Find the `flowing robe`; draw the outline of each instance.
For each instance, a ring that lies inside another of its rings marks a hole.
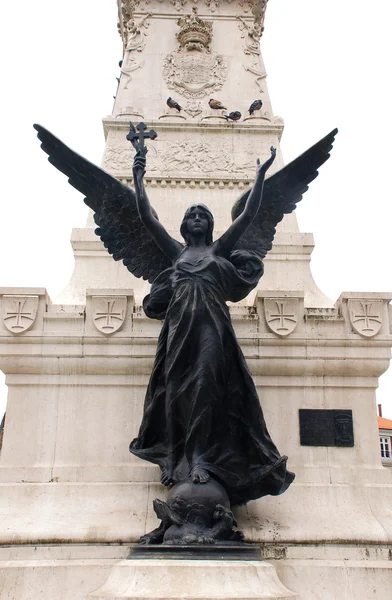
[[[192,259],[182,254],[174,266],[159,275],[152,285],[151,292],[144,300],[144,309],[148,317],[165,320],[158,341],[154,365],[146,395],[143,418],[138,437],[130,443],[130,451],[137,456],[158,465],[171,473],[174,483],[186,479],[191,468],[197,465],[203,468],[227,490],[232,505],[241,504],[268,494],[276,495],[284,492],[293,480],[295,475],[286,470],[287,456],[280,456],[267,430],[256,389],[233,329],[226,300],[238,301],[244,298],[256,285],[263,272],[263,265],[254,254],[243,251],[234,251],[228,259],[215,255],[210,247],[202,255]]]

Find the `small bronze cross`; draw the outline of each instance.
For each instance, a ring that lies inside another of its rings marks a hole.
[[[153,130],[146,132],[147,128],[146,124],[142,122],[137,125],[135,130],[135,128],[131,121],[130,124],[130,129],[128,134],[126,135],[126,139],[131,142],[136,151],[141,151],[144,147],[144,140],[148,138],[152,139],[152,140],[156,139],[158,134]]]

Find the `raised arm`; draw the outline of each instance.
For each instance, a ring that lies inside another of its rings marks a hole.
[[[137,205],[139,216],[143,224],[147,229],[154,240],[159,247],[166,255],[172,261],[176,260],[183,248],[180,243],[172,238],[164,227],[154,215],[147,195],[145,190],[143,178],[145,173],[147,148],[144,146],[142,151],[139,150],[135,156],[133,168],[133,175]]]
[[[228,255],[236,243],[252,222],[256,215],[260,207],[262,197],[265,175],[267,171],[274,161],[276,156],[276,149],[271,146],[271,157],[261,166],[259,158],[257,162],[256,177],[255,182],[249,195],[243,212],[236,218],[224,234],[217,240],[216,251],[219,254]]]

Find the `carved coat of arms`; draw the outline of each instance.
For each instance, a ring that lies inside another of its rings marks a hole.
[[[186,52],[178,51],[174,51],[165,57],[164,64],[163,74],[169,89],[173,89],[187,98],[195,99],[204,97],[211,92],[221,89],[226,78],[227,70],[227,65],[223,56],[212,53],[204,53],[196,51]]]
[[[127,300],[125,296],[110,296],[106,297],[98,296],[92,296],[92,321],[99,332],[109,335],[119,330],[125,321],[127,306]]]
[[[265,315],[267,324],[271,331],[281,336],[286,336],[293,332],[297,325],[298,321],[299,303],[297,298],[274,298],[264,300]]]
[[[371,337],[376,335],[380,331],[382,324],[382,310],[383,302],[378,300],[374,301],[371,301],[348,299],[348,308],[350,321],[353,328],[356,332],[365,337]]]
[[[5,326],[11,333],[16,334],[23,333],[31,328],[36,318],[39,302],[38,296],[28,296],[10,295],[3,297],[3,321]]]
[[[222,55],[211,53],[212,31],[212,22],[201,19],[197,13],[197,7],[193,7],[191,13],[176,21],[181,30],[175,35],[179,43],[179,48],[168,55],[164,58],[163,75],[169,88],[174,90],[187,98],[194,99],[201,98],[213,91],[221,89],[227,75],[227,63]]]

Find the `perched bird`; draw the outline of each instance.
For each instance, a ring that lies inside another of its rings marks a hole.
[[[233,121],[237,121],[242,117],[241,112],[237,111],[232,111],[227,115],[223,115],[226,119],[227,121],[231,120]]]
[[[259,110],[260,110],[263,104],[262,100],[261,99],[253,101],[249,108],[249,115],[253,115],[254,111]]]
[[[167,105],[171,108],[175,108],[179,113],[182,109],[182,107],[174,100],[170,97],[167,100]]]
[[[211,99],[210,98],[209,103],[210,108],[214,109],[227,110],[227,109],[219,100]]]

